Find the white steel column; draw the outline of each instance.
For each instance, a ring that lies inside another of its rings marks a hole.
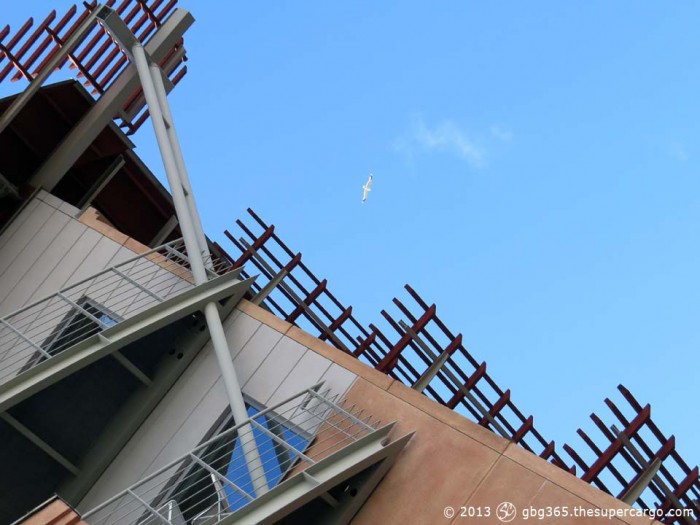
[[[188,212],[189,208],[185,199],[184,191],[167,133],[166,126],[150,73],[147,56],[142,45],[138,43],[131,48],[133,60],[138,72],[156,136],[173,199],[174,204],[187,250],[190,254],[190,261],[196,285],[207,281],[206,273],[202,260],[191,255],[200,253],[199,246],[191,217]]]
[[[199,245],[201,253],[206,265],[213,268],[209,250],[196,203],[185,164],[177,133],[167,99],[167,92],[164,85],[162,75],[162,71],[158,65],[152,60],[150,66],[151,77],[154,85],[162,113],[166,122],[166,129],[177,167],[180,175],[180,179],[184,190],[185,196]]]
[[[171,190],[175,207],[195,280],[195,284],[199,285],[207,281],[206,270],[202,256],[207,245],[201,246],[197,232],[197,227],[201,228],[191,189],[187,180],[181,153],[178,160],[179,145],[173,145],[170,137],[175,135],[171,117],[167,123],[163,116],[171,116],[165,95],[160,97],[153,78],[155,75],[162,86],[161,72],[156,64],[156,70],[149,67],[148,59],[142,45],[137,42],[130,48],[139,75]],[[213,345],[219,364],[234,420],[240,422],[249,419],[226,339],[216,303],[210,302],[205,306],[204,311]],[[246,425],[239,433],[241,444],[255,492],[258,497],[268,491],[268,484],[250,425]],[[191,198],[191,207],[188,202],[187,193]],[[168,125],[172,131],[172,136],[168,130]]]

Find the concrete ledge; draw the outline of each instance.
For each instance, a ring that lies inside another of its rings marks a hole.
[[[508,448],[511,442],[504,438],[468,419],[464,416],[436,402],[422,394],[404,385],[398,381],[394,381],[388,390],[389,393],[419,410],[493,450],[502,453]]]
[[[441,422],[447,424],[468,436],[500,453],[504,452],[508,445],[509,441],[482,427],[458,413],[433,401],[422,394],[408,387],[373,368],[369,365],[275,316],[270,312],[245,300],[241,300],[237,308],[248,315],[328,359],[372,384],[418,409]]]
[[[521,505],[544,506],[579,505],[584,508],[612,509],[630,509],[628,505],[519,446],[367,365],[354,357],[309,334],[248,301],[242,300],[237,309],[357,375],[357,379],[348,392],[348,399],[361,405],[374,415],[385,420],[396,420],[398,432],[416,431],[414,438],[403,454],[404,458],[399,461],[358,516],[358,523],[373,523],[377,520],[388,523],[400,523],[401,516],[406,520],[416,519],[417,515],[398,510],[390,502],[395,491],[386,489],[386,485],[395,488],[410,486],[416,491],[415,476],[429,477],[435,483],[420,482],[429,489],[424,499],[412,494],[411,500],[424,500],[421,509],[407,503],[405,507],[421,514],[431,498],[442,500],[441,505],[462,506],[481,506],[505,500]],[[594,523],[596,519],[616,525],[651,525],[660,523],[649,517],[583,518],[562,518],[555,523]],[[449,451],[450,459],[434,474],[418,464],[428,460],[439,463]],[[460,489],[456,491],[444,485],[444,494],[435,494],[435,487],[443,485],[448,478]],[[442,520],[436,506],[430,514],[436,523]],[[385,508],[395,508],[390,520]],[[456,517],[451,523],[461,523],[464,518]],[[462,472],[463,467],[469,467],[467,472]],[[478,471],[477,480],[472,477]]]
[[[89,207],[78,219],[81,223],[95,230],[104,236],[109,238],[118,244],[124,245],[129,237],[115,228],[104,219],[95,208]]]
[[[247,300],[243,299],[238,304],[237,309],[245,313],[251,317],[261,322],[271,328],[285,335],[293,325],[287,322],[268,311],[254,304]]]
[[[535,455],[512,442],[505,451],[503,455],[544,478],[553,485],[555,485],[595,507],[603,509],[626,509],[630,506],[586,482]],[[656,521],[649,517],[645,518],[626,517],[619,520],[630,525],[648,525]]]
[[[29,515],[14,524],[16,525],[87,525],[86,522],[82,521],[79,515],[63,501],[57,497],[46,502],[36,509]]]

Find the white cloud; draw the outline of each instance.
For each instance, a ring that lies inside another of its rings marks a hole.
[[[413,119],[411,139],[425,150],[451,153],[464,160],[472,167],[477,169],[485,167],[487,163],[486,152],[454,122],[448,119],[443,120],[431,127],[424,122],[422,118],[417,117]],[[407,147],[406,141],[401,141],[402,150]]]
[[[514,137],[513,133],[508,129],[495,124],[475,135],[469,134],[453,119],[446,118],[438,121],[434,124],[429,123],[419,114],[414,114],[411,119],[411,125],[407,132],[395,139],[393,143],[393,149],[404,158],[407,164],[412,166],[417,156],[423,153],[441,153],[451,155],[463,160],[473,169],[480,169],[488,167],[490,158],[489,149],[492,148],[498,151],[502,149],[501,145],[509,143]]]

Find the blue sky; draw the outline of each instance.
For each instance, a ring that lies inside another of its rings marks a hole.
[[[642,404],[651,403],[653,417],[666,435],[676,434],[678,450],[693,466],[700,461],[697,385],[700,375],[700,275],[700,206],[698,97],[700,40],[697,30],[700,8],[696,2],[641,3],[637,2],[318,2],[233,3],[180,1],[198,20],[186,37],[189,72],[170,99],[207,233],[226,245],[222,232],[251,206],[294,249],[302,252],[306,263],[365,324],[376,321],[407,282],[438,309],[438,314],[454,332],[463,332],[465,344],[477,359],[488,361],[489,371],[548,439],[580,445],[574,433],[580,425],[594,433],[588,414],[605,414],[604,397],[625,403],[616,392],[618,382],[628,387]],[[136,135],[137,151],[159,177],[163,171],[149,125]],[[16,27],[29,14],[42,19],[50,5],[70,5],[59,1],[11,7],[2,17]],[[374,186],[367,203],[361,205],[362,183],[374,172]]]

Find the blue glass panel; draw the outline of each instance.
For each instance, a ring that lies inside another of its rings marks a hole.
[[[281,481],[282,477],[290,465],[282,465],[284,459],[279,457],[273,439],[259,429],[253,427],[253,432],[261,459],[270,488],[274,487]],[[252,482],[247,470],[240,441],[236,441],[226,473],[227,478],[252,496],[254,492]],[[308,439],[286,427],[278,427],[286,442],[299,450],[304,451],[309,443]],[[228,485],[225,490],[229,505],[231,511],[241,508],[248,500]],[[254,407],[248,405],[248,415],[252,417],[260,411]],[[264,426],[268,424],[260,419],[256,421]],[[294,454],[290,453],[289,456],[292,460],[296,459]]]

